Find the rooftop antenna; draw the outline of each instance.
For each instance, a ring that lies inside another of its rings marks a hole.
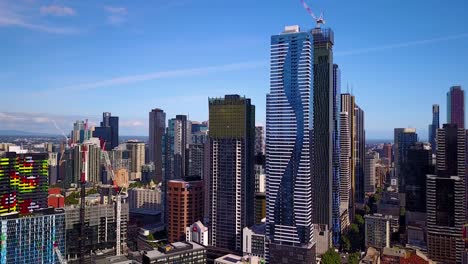
[[[320,17],[317,18],[311,9],[307,4],[305,1],[306,0],[301,0],[301,2],[303,6],[307,11],[313,18],[316,22],[317,23],[316,27],[319,28],[323,24],[325,24],[325,21],[323,17],[323,13],[320,14]]]
[[[349,82],[347,82],[347,93],[349,94],[350,93],[349,86]]]

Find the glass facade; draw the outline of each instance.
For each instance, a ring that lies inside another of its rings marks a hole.
[[[301,251],[300,255],[308,255],[302,249],[310,249],[313,242],[312,209],[312,166],[313,150],[312,137],[314,101],[313,76],[313,66],[312,61],[314,53],[313,44],[313,38],[311,32],[300,32],[298,26],[287,27],[282,34],[271,36],[271,53],[270,92],[267,96],[266,121],[266,197],[266,232],[270,245],[266,255],[267,259],[272,258],[269,254],[285,252],[290,249],[281,250],[284,246],[295,247],[297,251]]]
[[[27,217],[13,218],[12,216],[0,218],[0,236],[1,240],[0,253],[0,264],[31,263],[59,263],[58,257],[54,251],[54,247],[57,246],[63,257],[65,253],[65,215],[63,211],[57,212],[48,210],[50,214],[37,213]]]

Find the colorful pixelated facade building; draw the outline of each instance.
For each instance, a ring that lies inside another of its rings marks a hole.
[[[21,215],[28,215],[39,209],[48,207],[48,185],[49,181],[48,176],[48,159],[46,153],[36,153],[18,154],[14,152],[7,152],[4,158],[0,158],[0,216],[11,213],[17,212]]]

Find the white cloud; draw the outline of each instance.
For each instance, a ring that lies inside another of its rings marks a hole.
[[[53,5],[49,5],[51,6],[44,6],[40,8],[41,15],[42,14],[59,16],[72,16],[76,14],[75,10],[69,7],[63,6]]]
[[[124,23],[126,20],[126,16],[128,12],[126,8],[124,7],[112,7],[108,6],[103,9],[108,13],[107,22],[112,25],[118,25]]]
[[[82,91],[121,85],[166,78],[173,78],[195,76],[223,72],[252,69],[262,67],[267,65],[267,62],[263,61],[252,61],[248,62],[236,63],[222,65],[205,67],[184,69],[167,71],[160,71],[142,74],[122,76],[89,83],[85,83],[56,89],[50,89],[43,92],[70,91]]]
[[[0,1],[0,27],[15,27],[22,28],[30,30],[43,32],[55,34],[73,34],[78,32],[76,29],[51,25],[45,23],[36,19],[33,12],[32,12],[27,8],[21,8],[11,2],[4,2]]]

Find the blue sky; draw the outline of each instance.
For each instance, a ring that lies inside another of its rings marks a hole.
[[[147,135],[148,112],[153,108],[163,108],[169,118],[179,114],[188,114],[192,120],[205,121],[208,115],[208,97],[221,96],[229,92],[249,96],[257,107],[257,124],[265,123],[265,95],[269,89],[269,54],[270,36],[281,32],[285,25],[299,24],[302,29],[313,28],[314,22],[301,5],[299,0],[266,1],[239,0],[235,1],[203,0],[89,1],[79,0],[0,0],[0,128],[54,133],[58,133],[52,120],[63,130],[71,130],[73,120],[88,118],[93,125],[99,121],[102,112],[109,111],[121,117],[121,135]],[[468,18],[465,13],[468,8],[468,2],[463,0],[450,1],[430,0],[426,1],[380,0],[347,1],[339,0],[309,0],[308,4],[317,13],[324,11],[327,25],[335,31],[335,62],[339,64],[342,71],[342,92],[349,85],[366,114],[365,126],[368,138],[392,138],[394,127],[416,127],[422,140],[427,138],[427,126],[431,120],[431,107],[434,102],[441,104],[441,124],[446,120],[446,93],[451,85],[468,86]]]

